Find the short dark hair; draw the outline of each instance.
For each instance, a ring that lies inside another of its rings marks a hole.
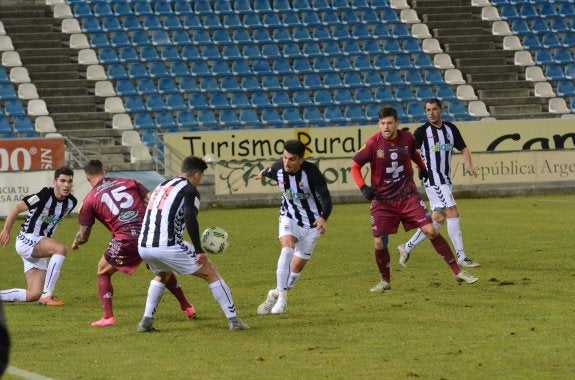
[[[439,109],[442,109],[442,104],[440,100],[436,98],[430,98],[432,99],[428,99],[425,103],[426,105],[429,104],[433,104],[437,105]]]
[[[296,156],[301,158],[305,156],[305,150],[306,148],[304,144],[299,140],[295,139],[291,139],[284,142],[284,150]]]
[[[62,166],[64,167],[57,168],[54,173],[54,179],[59,179],[57,178],[61,175],[71,176],[73,177],[74,176],[74,172],[71,168],[67,166]]]
[[[193,175],[197,172],[203,173],[208,167],[206,162],[202,159],[198,157],[192,156],[187,156],[183,161],[181,167],[181,172],[189,175]]]
[[[99,160],[90,160],[84,167],[84,171],[86,175],[93,175],[104,174],[105,170],[103,163]]]
[[[377,118],[382,119],[386,117],[392,117],[396,120],[398,120],[398,115],[396,109],[390,106],[384,106],[380,111]]]

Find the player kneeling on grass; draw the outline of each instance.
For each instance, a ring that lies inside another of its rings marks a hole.
[[[332,201],[325,178],[316,165],[305,160],[305,146],[300,140],[289,140],[285,142],[282,158],[274,163],[271,167],[261,171],[254,179],[261,179],[265,176],[276,181],[282,193],[282,201],[280,211],[279,234],[279,240],[282,247],[278,261],[276,275],[277,287],[269,291],[266,299],[257,309],[258,314],[280,314],[285,313],[287,306],[287,293],[295,284],[311,255],[319,236],[325,233],[326,222],[332,211]]]
[[[85,175],[92,188],[85,198],[79,212],[78,220],[80,228],[72,244],[72,250],[78,250],[79,246],[88,242],[92,228],[97,218],[112,234],[112,239],[98,264],[97,275],[98,295],[103,311],[102,319],[91,323],[91,327],[99,327],[114,326],[116,322],[113,311],[112,304],[114,291],[111,279],[113,274],[119,271],[130,276],[134,273],[142,261],[138,253],[138,238],[150,193],[143,185],[132,179],[107,177],[107,172],[100,160],[90,160],[84,168]],[[187,299],[175,276],[172,276],[165,285],[178,300],[181,309],[188,318],[193,319],[196,311]]]
[[[167,283],[174,273],[197,276],[207,281],[213,296],[219,304],[227,319],[229,330],[243,330],[249,328],[238,318],[230,290],[202,249],[197,218],[200,205],[200,195],[197,189],[207,168],[205,160],[189,155],[183,161],[180,175],[159,185],[152,193],[139,236],[139,254],[157,276],[150,282],[144,314],[138,326],[138,331],[147,332],[155,330],[153,323],[153,318]],[[185,226],[193,244],[182,239]]]
[[[53,295],[67,252],[66,246],[52,237],[62,219],[71,213],[77,203],[76,199],[71,193],[74,173],[72,169],[67,167],[62,167],[54,171],[53,188],[45,187],[38,193],[26,196],[16,204],[7,217],[3,228],[0,234],[0,245],[5,247],[10,240],[10,231],[19,214],[28,211],[27,216],[17,236],[15,247],[17,252],[23,260],[27,289],[9,289],[0,291],[0,302],[23,302],[38,301],[39,305],[54,306],[61,306],[65,303]]]
[[[353,157],[351,175],[364,196],[371,202],[371,228],[374,239],[376,261],[381,277],[381,282],[370,290],[374,292],[383,292],[391,288],[390,281],[390,255],[387,245],[388,235],[397,233],[399,224],[402,223],[406,231],[419,227],[430,241],[437,252],[450,267],[457,280],[472,283],[477,282],[477,278],[460,269],[448,243],[433,226],[431,219],[417,190],[413,177],[412,159],[420,169],[420,177],[427,177],[425,165],[416,149],[416,142],[409,132],[398,130],[399,122],[396,109],[384,106],[380,111],[378,124],[380,131],[368,139],[361,149]],[[360,168],[370,162],[371,176],[371,186],[365,185]]]

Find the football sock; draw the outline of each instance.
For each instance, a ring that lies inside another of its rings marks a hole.
[[[419,229],[417,229],[417,230],[414,234],[405,245],[405,250],[409,253],[426,238],[425,234]]]
[[[98,291],[98,296],[100,300],[100,303],[103,308],[104,318],[108,319],[114,316],[113,311],[112,305],[113,293],[113,288],[110,274],[103,274],[97,276]]]
[[[290,272],[290,265],[294,252],[294,248],[283,247],[280,254],[278,260],[276,276],[277,284],[277,289],[281,291],[282,290],[287,290],[288,279]]]
[[[455,218],[447,218],[447,230],[450,238],[453,244],[458,260],[463,260],[467,257],[464,252],[462,234],[460,226],[460,218],[459,217]]]
[[[375,249],[374,252],[375,260],[382,278],[386,282],[390,283],[390,256],[388,248],[383,248],[385,249],[379,250]]]
[[[438,254],[441,255],[444,260],[450,267],[454,274],[460,273],[460,269],[448,243],[441,234],[439,234],[435,239],[431,240],[431,242]]]
[[[26,290],[24,289],[16,289],[18,288],[14,289],[4,290],[0,291],[0,302],[26,302]]]
[[[175,274],[172,275],[165,285],[168,290],[175,296],[178,301],[180,305],[181,310],[185,310],[192,306],[186,297],[183,291],[178,282]]]
[[[220,279],[208,285],[211,291],[213,296],[220,306],[225,315],[228,319],[236,316],[236,312],[235,307],[231,293],[229,288],[223,279]]]
[[[51,296],[54,291],[57,282],[60,274],[61,268],[65,259],[65,255],[55,254],[51,256],[48,266],[44,285],[43,296]]]
[[[155,280],[151,280],[148,292],[144,314],[144,317],[153,318],[164,291],[165,285],[160,282]]]
[[[287,287],[289,289],[293,288],[294,287],[296,282],[299,278],[301,274],[301,272],[297,273],[295,272],[291,272],[288,278]]]

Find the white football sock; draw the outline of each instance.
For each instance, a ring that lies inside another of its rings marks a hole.
[[[163,293],[165,289],[165,285],[161,282],[155,280],[151,280],[148,292],[144,314],[144,317],[153,318],[156,311],[158,305],[162,297]]]
[[[227,319],[231,318],[236,317],[236,311],[231,292],[229,288],[223,279],[219,279],[219,280],[213,283],[209,284],[209,289],[211,290],[212,294],[215,299],[219,304]]]
[[[54,254],[50,259],[47,270],[43,293],[44,297],[52,295],[55,289],[61,270],[63,263],[65,259],[65,256],[58,254]]]
[[[456,218],[447,218],[447,230],[450,238],[453,244],[457,258],[459,261],[463,260],[467,257],[464,252],[462,234],[460,226],[460,218],[458,217]]]
[[[15,289],[4,290],[0,291],[0,302],[26,302],[26,289],[19,289],[15,288]]]
[[[283,247],[278,260],[276,276],[277,276],[277,287],[278,291],[287,290],[288,286],[288,279],[290,272],[290,266],[294,253],[294,248]]]
[[[288,278],[287,287],[289,289],[293,288],[294,287],[296,282],[299,278],[301,274],[301,272],[297,273],[295,272],[291,272]]]

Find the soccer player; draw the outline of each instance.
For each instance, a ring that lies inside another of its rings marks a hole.
[[[442,103],[437,99],[426,100],[425,109],[428,121],[414,131],[414,137],[419,148],[429,176],[422,182],[429,200],[433,223],[437,229],[447,220],[447,231],[455,249],[458,263],[461,267],[479,267],[478,263],[467,257],[464,251],[459,212],[452,193],[451,171],[452,151],[454,147],[463,153],[465,161],[465,169],[468,174],[477,177],[477,172],[473,165],[471,153],[458,129],[453,123],[442,120]],[[418,229],[407,243],[398,245],[400,266],[406,267],[411,251],[425,239],[426,235]]]
[[[143,318],[138,325],[138,331],[149,332],[154,330],[153,319],[167,283],[173,275],[172,273],[198,276],[207,281],[209,288],[228,320],[229,330],[243,330],[249,327],[238,318],[230,290],[216,268],[207,257],[201,246],[197,217],[200,205],[200,195],[197,189],[207,168],[205,160],[189,155],[182,162],[180,175],[157,186],[153,192],[147,208],[139,237],[139,254],[157,276],[150,282]],[[193,244],[183,240],[184,227],[188,232]]]
[[[418,227],[430,240],[436,251],[448,264],[457,280],[472,283],[477,282],[477,278],[460,269],[449,245],[434,227],[417,190],[413,177],[412,160],[418,165],[421,177],[425,178],[427,174],[424,164],[418,152],[414,138],[410,133],[398,129],[399,123],[396,110],[391,107],[383,107],[379,113],[379,132],[369,138],[359,151],[354,154],[351,169],[351,175],[364,196],[371,201],[371,228],[374,238],[375,258],[382,280],[370,291],[375,292],[383,292],[391,289],[390,266],[390,257],[387,245],[388,235],[396,233],[401,222],[406,231]],[[365,184],[361,174],[361,169],[366,163],[370,163],[371,175],[371,186]]]
[[[78,221],[81,226],[72,244],[72,249],[76,250],[88,241],[96,218],[112,233],[112,239],[98,264],[97,273],[98,295],[103,311],[103,316],[100,320],[93,322],[90,326],[97,327],[114,326],[116,322],[113,311],[112,304],[114,291],[111,280],[112,275],[119,271],[131,276],[142,261],[138,253],[138,237],[149,196],[149,191],[141,184],[131,179],[107,177],[107,173],[101,161],[97,160],[90,160],[84,168],[86,178],[92,187],[91,191],[87,194],[79,211]],[[193,319],[196,313],[193,305],[189,303],[177,281],[176,276],[172,276],[165,285],[177,299],[183,312],[188,318]]]
[[[17,236],[15,247],[18,254],[22,257],[27,285],[27,289],[12,289],[0,291],[0,301],[9,302],[23,302],[38,301],[39,305],[56,306],[61,306],[65,303],[53,295],[67,252],[66,246],[52,237],[55,232],[60,221],[72,212],[78,202],[71,193],[74,171],[67,167],[62,167],[55,170],[54,174],[53,187],[45,187],[37,193],[26,196],[16,204],[7,217],[3,228],[0,234],[0,245],[5,247],[10,240],[10,231],[19,214],[27,211],[27,216]]]
[[[279,225],[279,239],[281,250],[277,264],[276,279],[276,288],[269,291],[265,300],[257,309],[258,314],[281,314],[286,312],[288,291],[293,287],[311,256],[318,238],[326,232],[326,223],[332,211],[333,206],[332,199],[325,178],[316,165],[305,160],[305,146],[300,140],[289,140],[284,143],[283,156],[271,166],[261,171],[254,179],[261,179],[265,176],[276,181],[282,194]]]

